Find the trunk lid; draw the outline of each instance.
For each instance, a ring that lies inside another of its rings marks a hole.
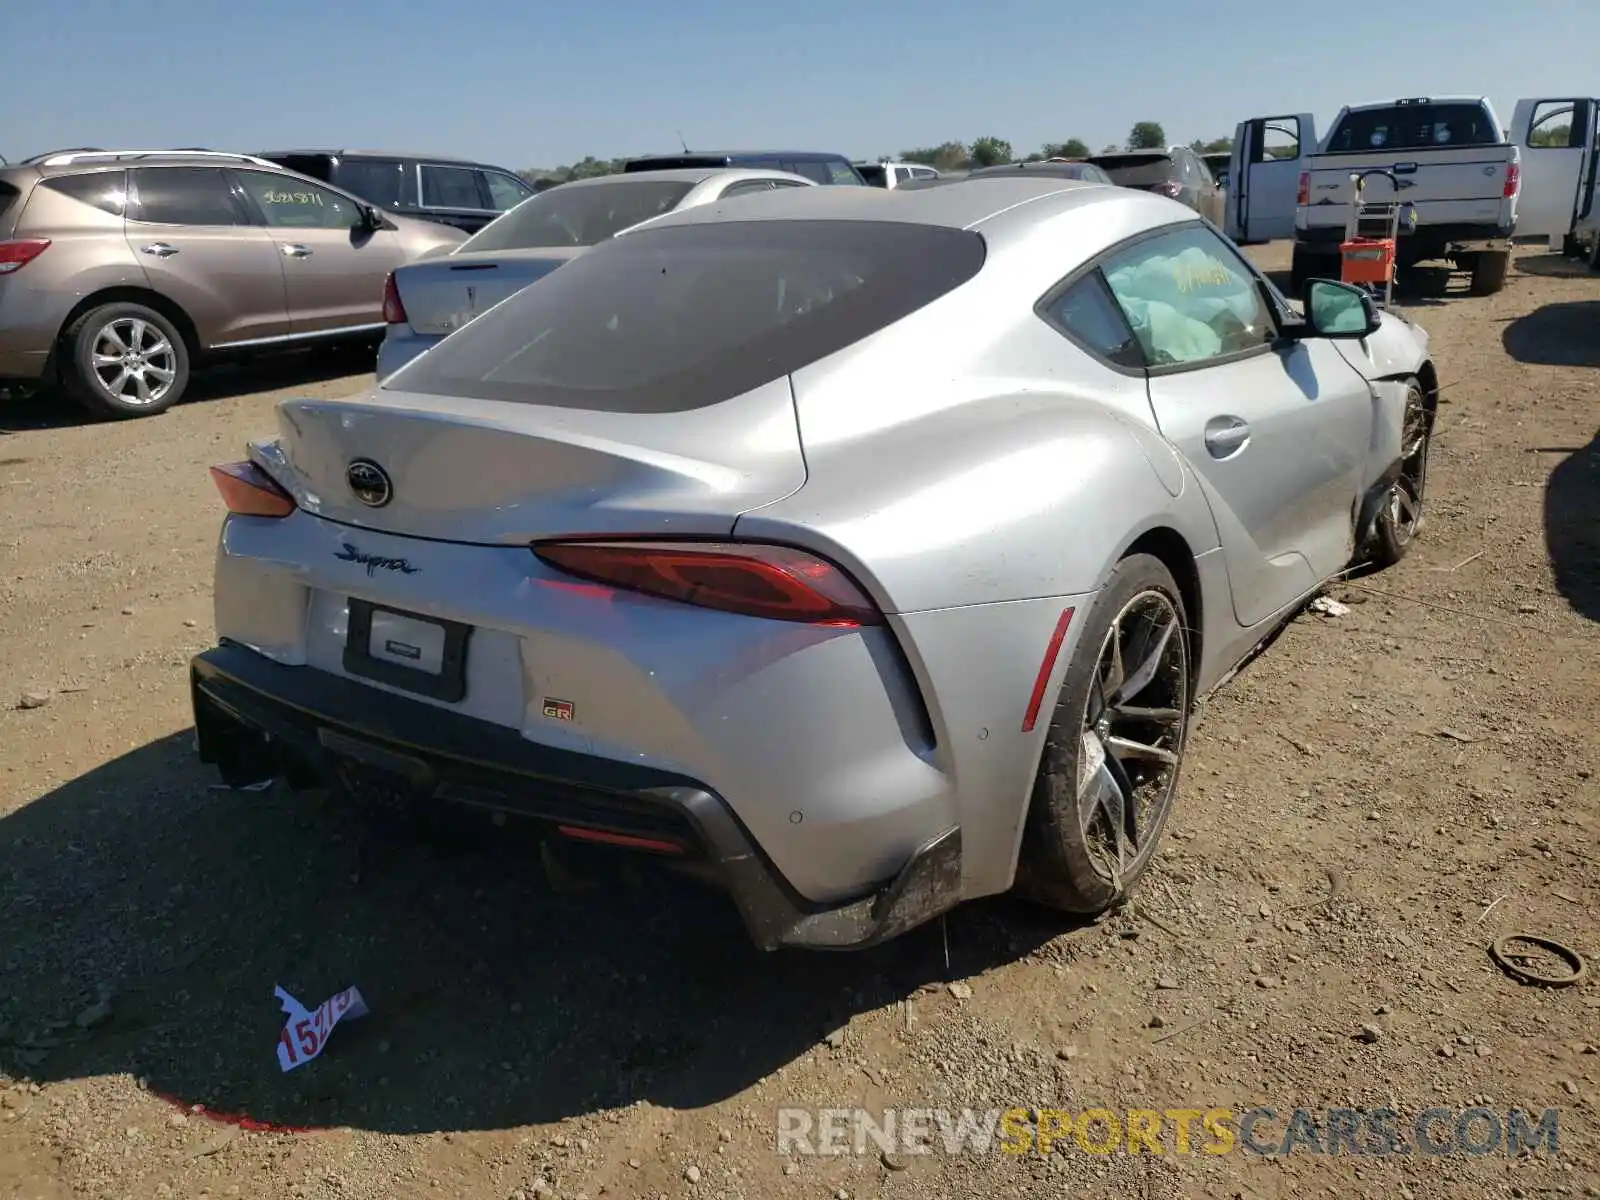
[[[1351,175],[1370,170],[1391,170],[1401,183],[1398,198],[1415,206],[1418,224],[1463,223],[1498,224],[1506,199],[1504,192],[1509,166],[1518,159],[1517,150],[1508,144],[1345,153],[1319,153],[1308,159],[1311,221],[1315,225],[1344,224],[1352,194]],[[1388,178],[1372,175],[1366,181],[1365,198],[1372,202],[1385,202],[1396,195]]]
[[[518,545],[539,538],[571,534],[727,536],[741,513],[795,493],[807,478],[789,380],[786,376],[723,403],[685,412],[641,414],[421,395],[375,388],[348,400],[297,399],[279,405],[279,438],[252,446],[253,455],[313,514],[362,528],[453,542]],[[393,497],[380,508],[357,501],[346,476],[350,463],[358,457],[379,465],[389,478]]]
[[[455,253],[409,263],[395,270],[395,282],[411,328],[419,334],[442,335],[450,333],[572,258],[586,247],[545,247],[532,249]]]

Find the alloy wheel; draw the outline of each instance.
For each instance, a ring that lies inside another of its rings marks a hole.
[[[100,329],[94,338],[91,363],[95,379],[107,396],[122,404],[141,407],[159,403],[172,388],[177,372],[177,357],[174,348],[160,328],[138,317],[124,316],[113,319]]]
[[[1429,424],[1420,388],[1414,385],[1408,389],[1402,434],[1402,458],[1400,472],[1393,485],[1388,499],[1389,519],[1397,545],[1405,546],[1420,530],[1424,512],[1430,440]]]
[[[1186,638],[1172,599],[1152,588],[1138,593],[1123,606],[1105,634],[1085,709],[1078,768],[1078,815],[1094,871],[1121,892],[1124,880],[1136,872],[1151,850],[1173,799],[1185,740],[1189,685]]]

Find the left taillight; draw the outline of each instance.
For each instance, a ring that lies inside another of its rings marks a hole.
[[[882,624],[882,613],[841,567],[792,547],[741,543],[563,541],[534,544],[532,552],[544,562],[568,574],[621,589],[738,614],[831,627],[848,628]]]
[[[244,461],[210,467],[210,475],[231,514],[275,518],[287,517],[295,510],[295,502],[288,492],[252,461]]]
[[[386,277],[384,287],[382,309],[383,320],[388,324],[408,324],[408,317],[399,293],[395,274],[391,270]]]
[[[0,240],[0,275],[16,272],[38,257],[52,244],[50,239],[16,239],[14,240]]]
[[[1157,193],[1175,199],[1181,195],[1182,189],[1180,182],[1169,180],[1158,184],[1154,189]]]

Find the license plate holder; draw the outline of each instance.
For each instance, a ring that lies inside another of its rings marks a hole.
[[[449,703],[459,703],[466,695],[466,656],[471,626],[351,597],[348,607],[348,628],[342,663],[347,673]],[[384,647],[381,655],[373,652],[375,630]]]

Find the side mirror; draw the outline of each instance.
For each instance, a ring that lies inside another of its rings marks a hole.
[[[381,212],[375,206],[363,204],[360,208],[361,228],[370,231],[381,230],[385,225],[385,221]]]
[[[1368,337],[1380,328],[1381,317],[1374,302],[1368,293],[1350,284],[1328,279],[1311,279],[1305,286],[1303,297],[1305,320],[1304,335],[1335,339],[1360,339]]]

